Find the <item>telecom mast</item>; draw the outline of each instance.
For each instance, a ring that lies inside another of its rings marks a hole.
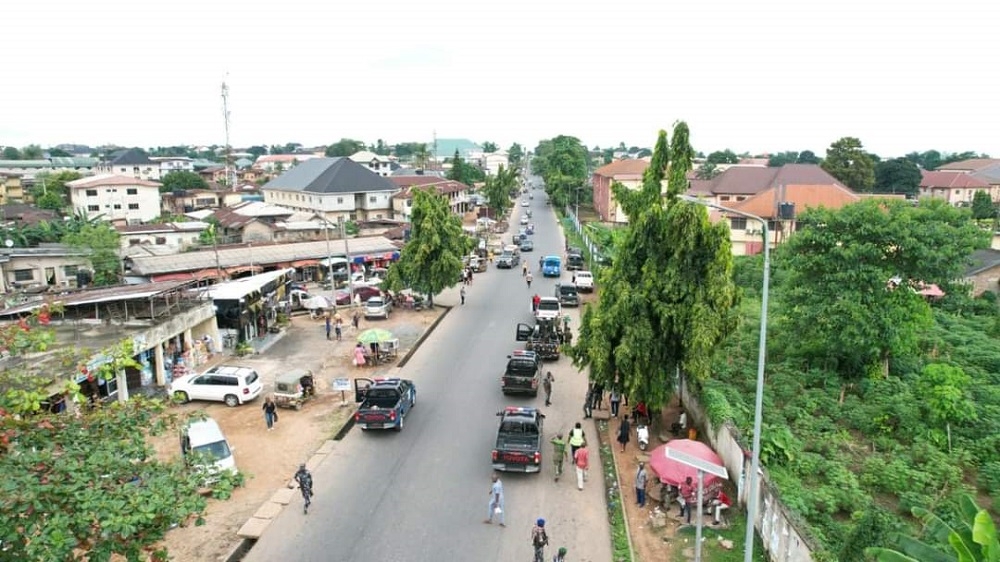
[[[233,168],[231,144],[230,143],[230,112],[228,108],[228,103],[229,89],[224,80],[221,87],[223,111],[225,130],[225,170],[227,182],[231,191],[236,191],[236,174]]]
[[[432,163],[430,167],[432,169],[440,169],[436,167],[439,161],[438,158],[438,144],[437,140],[436,129],[433,129],[433,158]]]

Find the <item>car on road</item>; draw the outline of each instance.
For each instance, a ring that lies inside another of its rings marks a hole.
[[[498,269],[503,268],[510,269],[517,266],[520,262],[519,255],[507,247],[500,256],[496,259],[496,266]]]
[[[552,297],[541,297],[537,308],[534,312],[534,317],[537,319],[558,319],[561,315],[561,307],[559,299]]]
[[[540,472],[542,467],[543,421],[545,416],[536,408],[522,407],[507,407],[496,414],[500,418],[495,445],[491,455],[493,469],[499,471],[534,473]]]
[[[592,292],[594,289],[594,278],[592,272],[584,270],[580,271],[577,271],[574,275],[576,287],[579,292]]]
[[[567,255],[566,266],[566,271],[577,271],[585,269],[586,265],[584,259],[581,254],[577,253],[571,253]]]
[[[373,297],[382,295],[382,291],[377,287],[365,285],[362,285],[353,287],[354,294],[360,297],[360,301],[364,302]],[[335,296],[337,305],[343,306],[350,305],[352,302],[351,294],[347,289],[336,290]]]
[[[534,250],[533,242],[530,238],[524,237],[520,244],[520,250],[523,252],[530,252]]]
[[[535,228],[533,223],[529,223],[531,224],[528,224],[525,230],[526,234],[530,235],[534,235]]]
[[[503,375],[501,379],[501,389],[504,395],[525,393],[536,397],[541,379],[541,359],[534,351],[522,350],[515,350],[508,357],[508,361]]]
[[[522,200],[521,205],[523,207],[528,207],[530,203],[529,202],[528,200]]]
[[[175,400],[182,402],[197,400],[224,402],[227,406],[234,407],[251,401],[261,394],[263,387],[263,383],[258,373],[251,368],[226,365],[218,365],[200,374],[192,374],[179,377],[174,379],[169,386],[169,395]]]
[[[580,305],[580,300],[577,286],[574,284],[557,283],[555,286],[555,296],[561,305],[574,307]]]
[[[522,216],[520,219],[520,224],[523,225],[527,225],[529,222],[529,218],[526,216]]]
[[[375,429],[393,429],[397,431],[402,431],[405,418],[415,404],[416,398],[416,389],[413,380],[397,378],[354,378],[355,401],[360,404],[354,416],[354,421],[362,430]]]
[[[392,309],[392,304],[390,300],[382,296],[368,298],[365,304],[365,318],[379,318],[388,319]]]
[[[561,273],[561,259],[557,256],[544,256],[542,263],[542,273],[544,277],[560,277]]]

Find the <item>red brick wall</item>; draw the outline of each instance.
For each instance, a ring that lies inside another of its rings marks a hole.
[[[593,177],[593,197],[595,209],[602,221],[612,221],[610,215],[612,211],[610,203],[611,197],[610,188],[611,180],[610,178],[595,174]]]

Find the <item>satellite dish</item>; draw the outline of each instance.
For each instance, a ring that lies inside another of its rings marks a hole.
[[[8,248],[10,248],[14,246],[14,241],[10,239],[6,239],[5,242],[5,246]]]

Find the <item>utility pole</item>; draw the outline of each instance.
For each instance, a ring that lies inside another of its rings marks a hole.
[[[333,288],[334,283],[333,268],[332,256],[329,231],[331,226],[328,219],[324,215],[323,219],[324,223],[324,230],[326,237],[326,244],[328,267],[328,280]]]
[[[226,179],[231,191],[235,191],[236,187],[235,170],[233,169],[232,154],[232,148],[230,142],[230,112],[228,108],[228,104],[229,88],[224,80],[221,87],[221,92],[223,107],[223,112],[225,131],[225,157]]]
[[[253,276],[254,274],[253,258],[252,249],[252,242],[247,242],[247,246],[249,250],[249,263],[250,275]]]
[[[216,283],[222,283],[222,273],[220,259],[218,250],[217,239],[217,231],[215,223],[210,223],[209,230],[211,234],[214,252],[217,274]]]
[[[346,227],[344,218],[342,215],[338,218],[341,237],[344,243],[345,252],[345,256],[347,260],[348,286],[349,298],[350,296],[352,307],[354,303],[353,278],[353,272],[351,267],[352,261],[350,253],[348,240],[346,234]]]

